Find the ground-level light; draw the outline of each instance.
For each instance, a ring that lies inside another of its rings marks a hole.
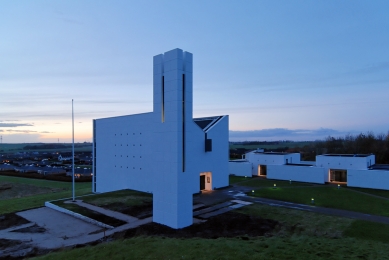
[[[315,203],[314,198],[311,198],[311,204],[314,204]]]

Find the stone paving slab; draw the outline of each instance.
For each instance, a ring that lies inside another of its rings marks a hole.
[[[231,202],[232,202],[245,205],[250,205],[254,203],[250,202],[249,202],[241,200],[231,200]]]
[[[229,202],[223,202],[225,203],[218,204],[201,210],[197,211],[196,210],[193,214],[193,216],[197,216],[203,214],[220,209],[221,208],[227,207],[231,205],[233,203]]]
[[[233,210],[235,209],[229,206],[225,207],[224,207],[218,210],[207,213],[200,215],[198,216],[202,218],[207,218],[219,215],[225,213],[229,211]]]

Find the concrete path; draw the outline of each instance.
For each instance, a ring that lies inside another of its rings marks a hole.
[[[65,203],[74,204],[76,204],[82,207],[87,208],[91,210],[95,211],[104,215],[108,216],[124,221],[128,223],[131,223],[139,220],[139,219],[119,212],[106,209],[86,203],[85,203],[81,200],[75,200],[75,202],[74,202],[71,200],[67,201],[65,201]]]

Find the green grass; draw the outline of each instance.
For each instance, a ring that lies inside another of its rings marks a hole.
[[[240,238],[224,238],[212,239],[190,238],[180,239],[155,236],[149,237],[137,237],[100,244],[96,246],[88,246],[83,248],[63,250],[43,256],[37,259],[153,259],[389,259],[387,252],[388,243],[387,236],[389,225],[378,224],[332,216],[322,215],[317,213],[260,205],[251,205],[237,210],[237,212],[274,219],[282,223],[269,237],[252,237],[245,241]],[[374,236],[378,229],[382,229],[378,238]],[[363,229],[363,233],[358,233],[357,229]]]
[[[58,181],[44,180],[28,178],[19,177],[7,176],[1,176],[0,174],[0,182],[5,182],[20,183],[32,185],[40,187],[59,188],[71,188],[72,183],[70,182],[62,182]],[[76,183],[76,187],[78,185],[84,185],[87,183]],[[88,185],[91,186],[91,183],[88,182]]]
[[[314,198],[315,204],[317,206],[341,209],[377,215],[389,216],[389,200],[388,200],[354,192],[344,188],[338,189],[335,187],[324,186],[318,187],[290,188],[277,187],[276,189],[272,188],[259,189],[249,195],[255,196],[304,204],[311,204],[311,198]]]
[[[127,206],[131,206],[140,205],[146,202],[152,202],[152,194],[142,192],[133,190],[123,190],[111,192],[82,197],[83,201],[97,206],[103,206],[108,205],[114,203],[122,203]]]
[[[76,204],[70,203],[65,203],[65,200],[59,200],[61,201],[57,201],[51,202],[54,204],[61,207],[77,213],[95,220],[103,223],[109,225],[116,227],[125,224],[126,222],[116,219],[112,217],[108,216],[102,214]]]
[[[237,176],[230,175],[229,178],[229,183],[230,185],[244,181],[247,181],[248,179],[247,177]],[[251,179],[251,176],[250,177]]]
[[[9,213],[44,206],[45,201],[55,200],[63,198],[67,198],[72,196],[72,183],[68,182],[63,182],[43,180],[31,179],[18,177],[0,176],[0,182],[21,183],[40,187],[63,188],[58,192],[53,192],[25,197],[19,198],[6,199],[1,201],[0,206],[0,214]],[[91,182],[86,182],[84,183],[76,183],[75,186],[76,192],[76,196],[79,196],[91,193]]]
[[[389,243],[389,225],[378,223],[360,220],[356,220],[351,223],[351,224],[344,232],[345,236],[357,238],[365,240],[380,241],[380,242]]]
[[[382,197],[389,198],[389,190],[383,190],[373,189],[361,188],[347,187],[347,189],[349,189],[361,192],[367,193],[373,195]]]
[[[299,237],[289,237],[285,238],[273,237],[268,238],[262,237],[251,239],[247,241],[236,238],[202,239],[197,238],[187,239],[181,239],[154,237],[139,237],[107,243],[101,244],[94,247],[90,246],[83,248],[64,251],[47,255],[39,258],[40,259],[150,259],[254,259],[341,259],[345,258],[350,259],[388,259],[386,244],[378,242],[374,243],[363,241],[356,243],[355,239],[348,238],[344,239],[326,239],[318,237],[313,237],[301,236]]]
[[[252,205],[240,208],[236,211],[251,216],[255,216],[267,219],[271,219],[279,221],[282,225],[277,235],[283,236],[286,233],[297,235],[318,236],[330,238],[341,238],[343,230],[349,227],[353,220],[348,218],[337,217],[337,216],[324,215],[317,213],[304,211],[271,206],[259,204],[252,204]]]
[[[314,185],[309,183],[293,182],[276,180],[270,180],[265,178],[259,177],[254,177],[252,178],[247,178],[247,181],[245,181],[238,184],[242,186],[255,187],[264,187],[262,188],[270,187],[274,187],[274,183],[278,187],[287,187],[306,186],[310,186]]]

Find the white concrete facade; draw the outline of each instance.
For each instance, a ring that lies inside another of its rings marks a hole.
[[[293,163],[299,163],[300,161],[300,154],[298,153],[281,153],[265,152],[251,151],[253,152],[246,153],[245,156],[246,160],[252,164],[252,175],[260,176],[261,175],[260,168],[261,165],[267,166],[268,165],[281,165]]]
[[[94,120],[94,159],[93,192],[105,192],[123,189],[131,189],[153,193],[153,221],[175,228],[181,228],[191,225],[193,221],[192,213],[193,194],[200,191],[200,176],[205,174],[205,189],[213,189],[228,186],[228,116],[221,116],[193,119],[192,113],[193,87],[193,57],[191,53],[179,49],[174,50],[155,56],[153,60],[153,112],[142,114],[100,119]]]
[[[243,160],[234,160],[229,162],[229,174],[232,175],[240,176],[251,177],[252,173],[252,165],[250,162]]]
[[[367,188],[376,189],[389,190],[389,171],[381,170],[361,170],[351,169],[353,170],[348,170],[347,175],[347,186],[354,187]]]
[[[317,167],[311,166],[286,165],[285,165],[268,165],[267,170],[267,179],[273,179],[289,181],[306,182],[313,183],[324,184],[326,180],[326,173],[324,168]]]
[[[266,177],[269,179],[304,182],[323,184],[327,182],[343,183],[348,186],[355,187],[389,190],[389,166],[375,166],[375,155],[329,154],[316,156],[316,162],[308,162],[300,161],[300,154],[296,153],[289,154],[285,153],[268,153],[253,151],[245,154],[245,162],[234,163],[230,161],[230,174],[241,176],[246,176],[247,170],[247,164],[250,164],[253,175],[262,175],[259,166],[266,166]],[[336,176],[341,176],[338,180]]]

